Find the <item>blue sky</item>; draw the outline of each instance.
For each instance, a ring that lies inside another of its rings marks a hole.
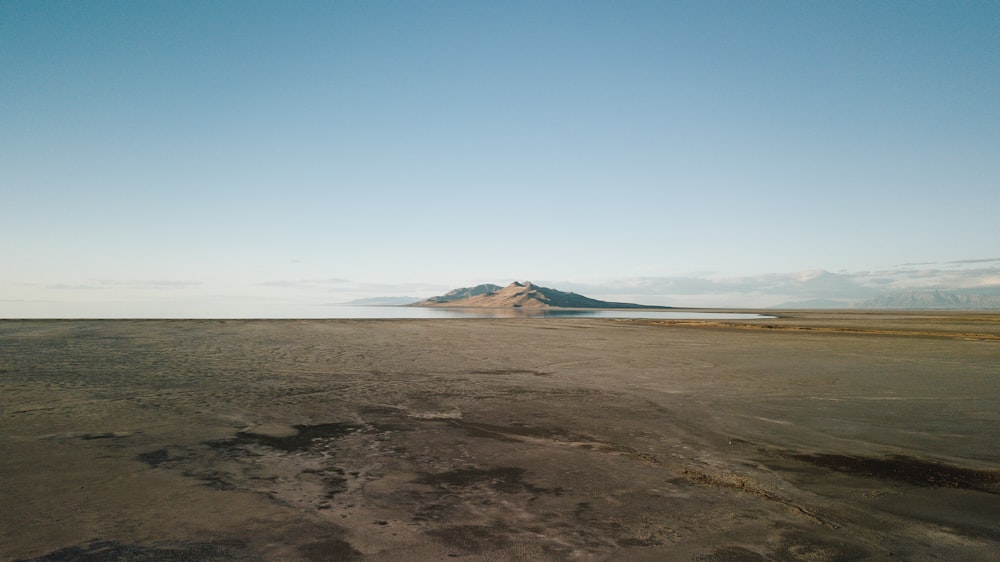
[[[430,296],[458,286],[521,279],[659,304],[761,306],[810,296],[802,283],[783,293],[769,292],[775,279],[815,279],[825,273],[879,286],[990,287],[1000,284],[1000,2],[41,2],[13,1],[0,4],[0,316],[316,316],[325,304],[378,295]]]

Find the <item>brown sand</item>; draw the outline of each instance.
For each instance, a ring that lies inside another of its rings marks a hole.
[[[1000,314],[797,313],[789,318],[711,323],[552,319],[466,320],[216,321],[1,321],[0,331],[0,559],[59,560],[773,560],[990,560],[1000,547]]]

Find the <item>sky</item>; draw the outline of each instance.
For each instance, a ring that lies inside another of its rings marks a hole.
[[[997,289],[1000,278],[1000,2],[568,1],[285,2],[219,1],[74,2],[7,0],[0,10],[0,317],[319,317],[332,304],[375,296],[429,297],[457,287],[518,280],[649,304],[756,307],[815,298],[859,300],[886,289]]]

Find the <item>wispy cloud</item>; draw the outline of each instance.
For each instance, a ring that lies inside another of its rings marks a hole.
[[[61,291],[80,291],[122,289],[167,290],[183,289],[200,286],[203,282],[197,281],[159,280],[117,280],[102,279],[79,283],[59,283],[39,285],[46,289]]]
[[[47,289],[65,291],[90,290],[100,290],[105,287],[95,284],[74,284],[59,283],[55,284],[50,284],[43,286]]]
[[[400,283],[359,283],[353,288],[358,292],[369,293],[381,295],[408,295],[412,294],[432,296],[456,288],[436,283],[406,282]]]
[[[343,278],[314,278],[312,279],[282,280],[274,280],[257,283],[256,286],[278,289],[285,289],[290,292],[297,291],[303,293],[335,293],[349,300],[357,298],[376,296],[383,297],[387,296],[420,295],[430,296],[442,293],[455,288],[435,283],[408,282],[394,283],[380,283],[361,281],[355,281]]]
[[[318,288],[334,286],[341,286],[350,282],[350,280],[342,278],[319,278],[316,279],[280,280],[274,280],[258,283],[259,286],[278,288],[294,288],[298,289],[307,288]]]
[[[204,284],[199,281],[173,280],[98,280],[99,285],[106,287],[161,290],[191,288]]]
[[[989,258],[987,259],[976,259],[960,260],[945,262],[948,264],[966,264],[989,263],[1000,263],[1000,258]]]

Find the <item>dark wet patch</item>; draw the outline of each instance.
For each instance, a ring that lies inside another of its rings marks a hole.
[[[342,478],[329,478],[326,480],[327,488],[327,492],[325,495],[325,499],[331,499],[336,495],[347,490],[346,479]]]
[[[1000,495],[1000,470],[985,470],[965,468],[899,455],[882,458],[828,454],[794,454],[793,458],[840,472],[856,476],[894,480],[921,487],[939,487],[975,490]]]
[[[441,503],[430,503],[422,505],[412,516],[412,520],[416,522],[435,521],[441,521],[452,512],[452,507]]]
[[[485,438],[508,442],[518,442],[517,437],[527,437],[549,439],[579,440],[569,434],[566,430],[559,428],[552,428],[513,424],[509,426],[472,422],[456,419],[448,420],[449,424],[462,429],[470,436]]]
[[[132,544],[124,544],[117,541],[94,541],[87,545],[63,548],[40,557],[20,560],[20,562],[96,562],[139,561],[174,562],[218,561],[240,560],[248,561],[257,559],[242,553],[243,546],[235,543],[182,543],[153,546],[147,546]]]
[[[476,375],[509,375],[528,374],[536,376],[550,376],[551,373],[542,371],[519,369],[494,369],[490,370],[484,370],[474,371],[469,374]]]
[[[157,450],[148,452],[137,455],[138,460],[147,464],[152,467],[157,467],[172,460],[167,449],[159,449]]]
[[[114,439],[126,436],[123,434],[118,434],[111,432],[104,433],[91,433],[85,434],[80,436],[80,439],[87,440]]]
[[[237,485],[230,482],[225,479],[218,476],[209,476],[201,479],[205,485],[210,488],[221,491],[233,491],[239,489]]]
[[[327,488],[327,492],[324,497],[329,500],[339,493],[346,491],[347,487],[347,480],[344,469],[336,467],[327,469],[307,469],[302,471],[303,474],[315,474],[320,477]]]
[[[551,492],[551,490],[534,486],[523,480],[525,469],[514,467],[501,467],[490,469],[459,469],[433,474],[428,474],[416,480],[416,482],[440,487],[457,487],[464,488],[483,485],[492,488],[501,493],[517,493],[521,492],[538,493],[544,493]]]
[[[491,525],[460,525],[444,527],[427,531],[426,534],[454,548],[473,553],[479,553],[510,548],[511,544],[509,536],[511,531],[504,523],[495,523]]]
[[[201,481],[204,485],[216,490],[225,491],[232,490],[236,490],[238,487],[227,479],[220,472],[198,473],[188,471],[183,473],[184,476],[196,478]]]
[[[651,547],[660,545],[663,543],[657,539],[651,538],[624,537],[624,538],[615,539],[619,546],[624,547]]]
[[[344,540],[333,538],[307,544],[299,547],[298,549],[307,560],[320,562],[321,561],[342,561],[347,562],[363,559],[362,553],[354,548],[350,543]]]
[[[221,449],[248,444],[256,444],[288,452],[306,451],[313,447],[316,442],[337,439],[349,434],[362,430],[363,426],[347,423],[336,422],[327,424],[309,425],[297,425],[293,427],[298,431],[291,436],[274,436],[249,432],[240,432],[231,438],[206,442],[211,447]]]
[[[764,556],[748,549],[738,546],[725,546],[717,549],[708,555],[700,556],[696,559],[699,562],[761,562],[767,560]]]
[[[412,422],[408,421],[404,423],[388,422],[368,422],[363,430],[377,433],[384,433],[396,431],[412,431],[416,428]]]
[[[182,472],[182,476],[193,478],[199,480],[204,485],[216,490],[234,490],[239,487],[229,480],[224,473],[205,469],[189,469]],[[171,457],[169,452],[166,448],[144,453],[137,455],[137,459],[155,468],[178,460],[182,460],[186,457]],[[255,477],[251,479],[264,480],[265,478]]]

